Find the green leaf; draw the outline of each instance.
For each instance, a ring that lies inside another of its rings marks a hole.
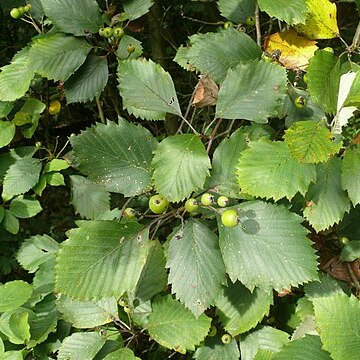
[[[343,105],[346,106],[354,106],[359,107],[360,105],[360,98],[359,94],[360,88],[360,71],[357,71],[354,79],[351,85],[351,87]]]
[[[37,270],[33,279],[33,286],[35,294],[41,294],[41,297],[54,292],[55,284],[55,257],[52,255],[48,260],[41,264],[39,266],[38,270]]]
[[[5,352],[3,357],[2,360],[23,360],[24,358],[24,351],[20,350],[21,351],[7,351]]]
[[[152,163],[154,170],[154,184],[157,191],[167,197],[169,201],[176,202],[181,201],[190,196],[191,193],[203,187],[206,178],[209,174],[209,169],[211,166],[210,161],[203,144],[198,136],[189,134],[182,134],[166,137],[157,147],[154,152],[155,155]]]
[[[197,317],[213,304],[222,291],[222,285],[226,283],[225,267],[221,255],[218,243],[218,238],[208,227],[197,220],[189,219],[184,225],[172,238],[170,242],[168,259],[166,267],[170,268],[169,281],[172,291],[181,302]]]
[[[360,145],[355,145],[355,146],[348,148],[345,153],[342,164],[341,181],[343,190],[347,191],[350,199],[354,206],[360,203],[360,171],[359,173],[360,165]]]
[[[74,207],[76,212],[82,217],[87,219],[94,220],[98,219],[101,215],[110,210],[110,194],[105,190],[103,185],[99,184],[95,184],[86,178],[78,175],[70,175],[71,189],[71,203]]]
[[[70,164],[65,160],[61,159],[54,159],[52,160],[46,164],[45,168],[45,172],[61,171],[62,170],[69,168]]]
[[[18,99],[22,97],[26,93],[35,74],[32,69],[31,70],[27,64],[27,59],[29,51],[29,47],[25,47],[14,56],[10,64],[2,67],[0,75],[0,101],[13,101]]]
[[[98,332],[82,332],[80,333],[75,333],[65,338],[59,349],[57,360],[76,360],[93,359],[105,343],[106,339],[100,336]]]
[[[117,58],[121,60],[129,60],[136,59],[140,57],[143,51],[143,49],[140,41],[133,37],[125,34],[121,39],[121,41],[116,51]],[[127,49],[130,44],[132,46],[136,49],[130,55]]]
[[[0,332],[8,338],[11,343],[16,344],[23,344],[30,340],[30,327],[28,321],[30,310],[22,308],[18,308],[12,311],[4,312],[0,317]]]
[[[143,111],[167,112],[181,116],[181,111],[171,76],[159,65],[150,60],[140,59],[119,62],[118,71],[119,90],[123,100],[123,107],[129,109],[136,108]]]
[[[247,139],[245,133],[241,129],[237,129],[229,138],[225,138],[215,150],[212,159],[212,167],[211,176],[207,183],[206,187],[215,189],[219,193],[226,196],[234,198],[238,197],[239,193],[239,188],[236,182],[236,165],[238,164],[240,153],[247,148]]]
[[[222,16],[235,23],[245,22],[246,18],[250,16],[254,16],[255,10],[255,0],[218,0],[217,4],[219,9]]]
[[[328,162],[317,165],[317,179],[315,184],[311,184],[308,192],[306,195],[307,204],[305,209],[303,212],[304,216],[316,231],[325,230],[342,219],[345,213],[349,211],[351,206],[350,201],[345,191],[342,190],[341,183],[341,168],[342,164],[340,158],[331,158]]]
[[[56,302],[57,309],[62,313],[61,319],[71,323],[73,327],[80,328],[91,328],[112,322],[112,318],[117,317],[118,315],[117,301],[114,297],[101,299],[97,301],[81,301],[74,299],[73,300],[63,295]]]
[[[261,326],[256,330],[242,337],[242,341],[240,342],[241,358],[243,360],[253,360],[256,354],[261,351],[266,351],[272,353],[276,353],[280,351],[283,346],[289,342],[289,335],[283,331],[267,326]],[[256,359],[260,360],[261,356]]]
[[[360,316],[360,304],[358,299],[353,296],[349,297],[343,293],[338,295],[327,296],[313,300],[315,315],[324,349],[330,353],[332,359],[337,360],[343,359],[354,360],[358,359],[359,342],[360,332],[360,324],[358,320]]]
[[[152,303],[153,310],[149,317],[149,320],[147,328],[150,336],[157,342],[164,347],[178,351],[184,354],[186,350],[195,350],[195,346],[199,344],[206,336],[209,330],[211,322],[210,318],[203,314],[196,318],[191,311],[187,309],[176,300],[169,295],[164,296],[157,296]]]
[[[322,344],[319,336],[307,335],[305,337],[292,341],[287,344],[282,348],[280,352],[276,353],[272,359],[275,360],[330,360],[332,359],[328,353],[322,349]]]
[[[38,159],[34,159],[27,157],[17,159],[17,160],[10,166],[6,172],[3,185],[3,193],[2,195],[3,199],[8,199],[16,195],[22,194],[26,192],[36,185],[39,179],[40,173],[42,167],[41,163]]]
[[[123,6],[125,14],[128,18],[130,20],[134,20],[146,14],[149,10],[153,3],[153,0],[124,0],[123,2]]]
[[[61,173],[57,172],[53,172],[51,173],[47,173],[46,176],[46,182],[51,186],[64,186],[65,184],[64,177]]]
[[[340,150],[342,143],[340,142],[336,143],[332,140],[333,136],[330,131],[326,128],[322,122],[307,121],[295,122],[287,131],[286,129],[284,139],[292,155],[301,163],[317,163],[327,161],[331,156],[336,154]]]
[[[301,225],[302,218],[286,209],[285,207],[259,201],[243,203],[235,208],[239,215],[239,224],[232,228],[227,228],[218,221],[220,247],[228,274],[234,283],[238,278],[251,292],[256,286],[268,292],[273,288],[278,291],[317,279],[317,264],[315,252],[306,236],[308,231]]]
[[[267,198],[268,199],[272,198],[276,201],[284,197],[290,200],[299,192],[304,195],[308,189],[311,182],[315,182],[316,178],[316,169],[314,164],[301,164],[292,156],[286,143],[282,142],[270,142],[261,140],[248,143],[249,149],[242,152],[237,168],[237,180],[242,192],[250,195]]]
[[[34,71],[42,76],[52,80],[57,80],[66,81],[84,62],[92,46],[83,39],[77,38],[60,33],[56,33],[37,38],[32,44],[28,57],[28,66]],[[78,3],[76,3],[76,7],[80,8]]]
[[[275,1],[271,0],[259,0],[259,6],[260,10],[267,13],[270,17],[274,17],[279,20],[284,21],[288,24],[293,25],[306,22],[305,21],[308,10],[306,0],[294,0],[290,2],[286,0],[279,0]]]
[[[23,196],[18,196],[11,201],[10,206],[10,210],[15,217],[20,218],[28,218],[33,217],[43,210],[42,209],[40,202],[37,200],[32,198],[26,199],[25,200]]]
[[[0,120],[0,148],[5,146],[9,144],[12,140],[14,137],[16,129],[15,125],[9,121],[4,121]]]
[[[221,340],[221,336],[219,335],[214,337],[210,337],[206,338],[204,345],[198,348],[193,356],[197,360],[217,360],[221,359],[232,360],[238,360],[240,355],[237,343],[234,338],[229,344],[223,344]]]
[[[0,102],[0,118],[6,117],[12,110],[14,106],[13,102],[1,101]]]
[[[315,299],[321,298],[329,296],[338,295],[344,294],[341,283],[333,278],[329,275],[325,273],[320,273],[319,275],[320,281],[315,281],[305,284],[305,291],[306,297],[312,301]]]
[[[0,356],[3,356],[5,351],[5,349],[4,344],[2,339],[0,337]]]
[[[128,197],[139,194],[150,184],[151,178],[151,168],[152,152],[156,146],[157,142],[150,132],[143,127],[132,124],[121,119],[118,125],[111,121],[106,124],[98,124],[89,129],[82,131],[80,135],[72,137],[70,139],[76,161],[79,162],[79,168],[82,173],[88,175],[89,179],[95,183],[104,185],[107,191],[121,193]]]
[[[108,73],[108,65],[106,57],[102,57],[89,55],[83,65],[65,82],[64,87],[67,103],[68,104],[75,102],[85,102],[93,100],[93,98],[99,96],[107,84],[109,74]]]
[[[123,349],[119,349],[116,351],[112,352],[105,357],[104,360],[120,360],[118,359],[125,360],[141,360],[140,358],[136,357],[135,356],[132,350],[128,348],[121,348]]]
[[[84,36],[90,33],[97,33],[100,27],[103,23],[103,19],[101,15],[100,8],[95,0],[78,0],[75,2],[72,0],[41,0],[44,12],[59,29],[66,33],[70,33],[76,36]]]
[[[165,268],[166,261],[161,243],[157,240],[152,240],[154,241],[149,242],[149,253],[145,264],[143,268],[134,293],[134,297],[144,302],[151,299],[155,295],[162,291],[166,287],[167,283],[167,272]]]
[[[350,241],[349,243],[345,245],[341,252],[340,256],[340,260],[342,261],[346,261],[351,262],[359,258],[360,258],[360,240],[353,240],[355,241]]]
[[[260,123],[267,123],[267,117],[276,116],[279,107],[285,97],[286,87],[286,69],[274,63],[269,63],[262,61],[257,62],[241,63],[233,69],[229,69],[219,91],[216,108],[216,117],[230,119],[245,119]]]
[[[23,241],[19,250],[16,257],[18,261],[23,268],[31,273],[33,273],[38,270],[39,266],[49,260],[58,251],[59,245],[56,241],[49,236],[45,234],[43,235],[36,235],[29,238]]]
[[[239,282],[235,282],[234,284],[230,283],[228,287],[224,287],[221,295],[216,301],[217,314],[225,330],[233,336],[239,335],[249,330],[257,325],[262,320],[265,315],[268,315],[270,308],[273,302],[273,297],[271,292],[266,292],[259,289],[256,289],[252,292]]]
[[[308,88],[310,93],[311,99],[321,107],[326,112],[333,115],[336,114],[337,106],[337,102],[341,72],[340,71],[340,63],[335,55],[325,50],[319,50],[315,52],[315,54],[309,61],[309,65],[307,68]]]
[[[127,291],[133,291],[139,278],[146,260],[148,248],[147,243],[149,234],[136,223],[128,223],[124,225],[117,222],[107,221],[78,221],[78,229],[73,229],[68,232],[69,239],[61,243],[56,265],[56,290],[72,298],[76,298],[80,300],[99,299],[113,296],[118,297]]]
[[[5,285],[0,285],[0,312],[3,312],[13,310],[23,305],[30,297],[33,291],[32,286],[24,281],[16,280],[15,281],[11,281],[4,284]]]
[[[19,220],[12,214],[10,210],[5,210],[4,217],[2,223],[5,229],[9,232],[13,234],[17,234],[19,231],[20,223],[19,225]]]
[[[189,37],[190,46],[186,53],[180,52],[182,61],[179,61],[177,55],[174,60],[180,64],[184,62],[184,55],[188,63],[195,67],[197,71],[210,76],[216,83],[222,82],[226,76],[228,69],[233,68],[240,63],[253,60],[260,59],[261,55],[261,50],[251,38],[251,37],[242,32],[239,32],[234,29],[227,29],[215,33],[211,32],[203,34],[196,34]]]

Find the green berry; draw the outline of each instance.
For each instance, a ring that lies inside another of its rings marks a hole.
[[[19,6],[18,9],[21,15],[21,16],[25,14],[26,10],[25,12],[25,7],[23,6]]]
[[[253,16],[248,16],[245,21],[246,25],[249,27],[253,27],[255,24],[255,17]]]
[[[110,27],[105,27],[103,30],[103,37],[107,38],[111,38],[113,35],[113,29]]]
[[[126,298],[122,297],[121,297],[118,302],[120,306],[124,307],[128,305],[128,300]]]
[[[350,241],[346,236],[343,236],[339,238],[340,243],[344,246],[348,244]]]
[[[199,207],[197,199],[191,198],[185,202],[185,210],[189,212],[190,213],[195,212],[198,208]]]
[[[212,337],[216,335],[217,334],[217,330],[216,326],[212,325],[209,331],[208,336]]]
[[[101,37],[105,37],[104,28],[105,27],[101,27],[98,32]]]
[[[301,109],[305,107],[307,103],[307,99],[303,96],[300,96],[296,98],[295,97],[294,104],[298,109]]]
[[[149,200],[149,207],[152,212],[156,214],[160,214],[165,213],[168,207],[168,201],[165,196],[159,194],[152,196]]]
[[[227,333],[226,332],[223,336],[222,334],[221,340],[223,343],[224,344],[230,344],[232,339],[231,335]]]
[[[122,38],[124,35],[124,29],[121,27],[117,27],[114,29],[113,36],[117,38]]]
[[[132,208],[128,207],[130,208],[126,208],[123,212],[123,216],[127,219],[130,219],[135,218],[136,214],[136,211]]]
[[[13,8],[10,12],[10,16],[15,19],[19,19],[21,17],[21,13],[19,9],[17,8]]]
[[[223,212],[221,216],[221,220],[222,224],[226,227],[234,227],[238,224],[238,220],[239,221],[237,212],[233,209],[228,209]]]
[[[32,9],[32,4],[27,4],[24,6],[25,12],[30,12]]]
[[[123,308],[124,312],[128,314],[131,312],[131,307],[129,305],[125,305]]]
[[[220,196],[217,200],[217,202],[218,206],[222,207],[226,207],[228,205],[229,201],[229,199],[225,196]]]
[[[130,43],[127,47],[127,52],[130,54],[134,52],[135,50],[135,46],[131,44]]]
[[[214,196],[212,194],[208,193],[204,193],[201,197],[201,202],[204,206],[208,206],[213,205],[214,201]]]
[[[228,22],[225,22],[223,27],[225,28],[223,29],[227,29],[234,26],[234,25],[231,21],[227,21]]]

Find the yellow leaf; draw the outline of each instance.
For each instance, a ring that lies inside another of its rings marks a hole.
[[[314,53],[318,48],[316,45],[316,41],[313,41],[298,35],[294,30],[290,30],[279,33],[276,33],[271,35],[266,38],[264,48],[267,52],[271,54],[276,51],[280,50],[280,56],[278,59],[281,64],[288,69],[304,69],[307,67],[309,59],[314,55]]]
[[[337,9],[335,4],[332,3],[328,0],[307,0],[308,11],[306,19],[304,24],[299,24],[295,26],[296,30],[311,39],[330,39],[338,36],[339,30],[337,24],[336,13]]]

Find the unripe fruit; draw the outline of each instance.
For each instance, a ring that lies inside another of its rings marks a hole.
[[[189,212],[190,213],[195,212],[198,208],[199,207],[197,199],[191,198],[185,202],[185,210]]]
[[[21,15],[21,16],[25,14],[26,11],[25,10],[24,6],[19,6],[18,9]]]
[[[230,344],[232,339],[231,335],[227,333],[226,332],[223,336],[222,334],[221,340],[223,343],[224,344]]]
[[[13,8],[10,12],[10,16],[15,19],[19,19],[21,17],[21,13],[18,8]]]
[[[212,325],[209,331],[208,336],[212,337],[216,335],[217,334],[217,330],[216,326]]]
[[[217,200],[217,204],[221,207],[226,207],[228,205],[229,201],[229,199],[225,196],[220,196]]]
[[[168,201],[165,196],[159,194],[152,196],[149,200],[149,207],[152,212],[156,214],[160,214],[165,213],[168,207]]]
[[[129,305],[125,305],[123,308],[124,312],[128,314],[131,312],[131,307]]]
[[[98,32],[101,37],[105,37],[104,29],[105,28],[101,27]]]
[[[255,25],[255,18],[254,16],[250,16],[246,18],[245,22],[247,26],[252,27]]]
[[[201,197],[201,202],[204,206],[208,206],[213,205],[214,201],[214,196],[212,194],[208,193],[204,193]]]
[[[130,54],[134,52],[135,50],[135,46],[130,44],[127,46],[127,52]]]
[[[340,242],[343,246],[347,245],[350,241],[346,236],[341,236],[339,240]]]
[[[307,99],[303,96],[300,96],[296,98],[295,97],[294,104],[298,109],[301,109],[305,107],[307,103]]]
[[[103,30],[103,37],[107,38],[111,38],[113,35],[113,29],[110,27],[105,27]]]
[[[122,38],[124,35],[124,29],[121,27],[116,27],[113,32],[113,36],[117,38]]]
[[[237,212],[233,209],[228,209],[223,212],[221,216],[221,220],[222,224],[226,227],[234,227],[238,224],[238,220],[239,221]]]
[[[225,22],[223,27],[225,28],[223,29],[229,29],[227,28],[233,27],[234,24],[230,21],[226,21],[228,22]]]
[[[120,306],[124,307],[129,304],[128,303],[127,299],[122,297],[123,298],[120,298],[118,302]]]
[[[59,113],[61,108],[61,103],[57,100],[52,100],[49,105],[48,111],[50,115],[55,115]]]
[[[25,12],[30,12],[32,9],[32,4],[27,4],[24,6]]]
[[[123,212],[123,216],[127,219],[130,219],[135,218],[136,214],[136,211],[132,208],[128,207],[130,208],[126,208]]]

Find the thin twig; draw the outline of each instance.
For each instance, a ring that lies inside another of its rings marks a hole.
[[[106,122],[106,118],[105,120],[104,114],[99,97],[96,97],[96,103],[98,108],[99,114],[100,119],[103,124],[107,123]]]
[[[256,32],[257,44],[260,48],[261,46],[261,36],[260,19],[260,13],[258,4],[256,1],[255,14],[255,24]]]
[[[209,154],[212,144],[214,140],[214,138],[223,120],[221,117],[215,126],[213,132],[211,133],[209,141],[207,145],[207,154]]]

